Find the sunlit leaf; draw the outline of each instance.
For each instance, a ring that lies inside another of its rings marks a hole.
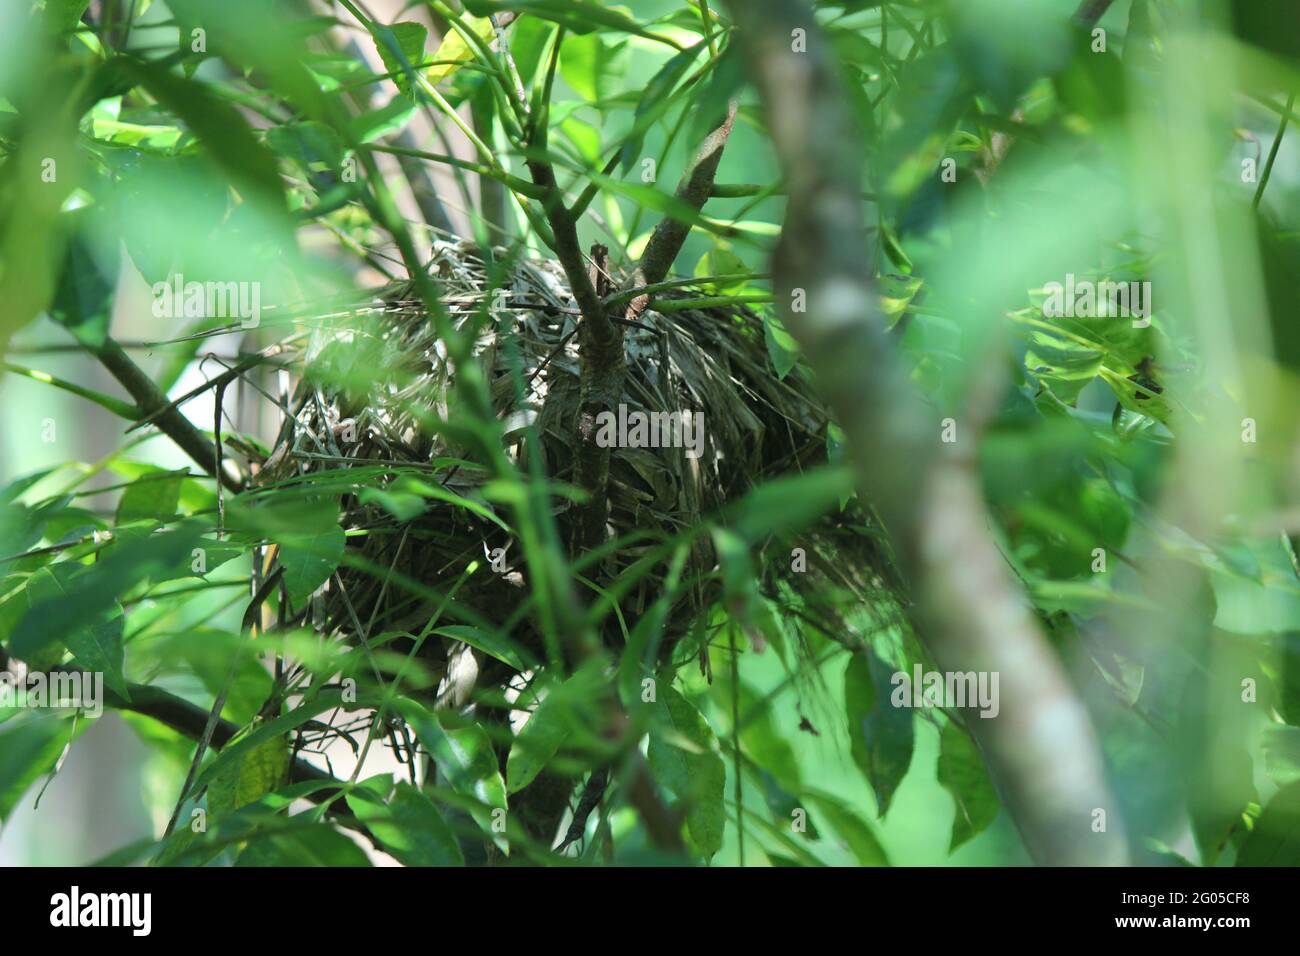
[[[407,866],[459,866],[464,864],[464,859],[453,833],[434,802],[407,782],[401,780],[386,798],[373,792],[364,784],[347,795],[348,805],[386,850]]]
[[[1238,854],[1237,866],[1300,866],[1300,781],[1282,788],[1265,806]]]

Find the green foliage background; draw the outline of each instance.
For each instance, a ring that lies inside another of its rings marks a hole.
[[[248,583],[264,545],[278,545],[289,606],[297,608],[346,561],[337,496],[368,484],[391,514],[425,506],[429,491],[354,469],[320,473],[308,492],[226,494],[219,539],[215,481],[157,430],[121,431],[144,411],[108,374],[118,341],[170,398],[203,384],[215,321],[152,318],[148,286],[171,275],[260,282],[264,304],[314,301],[405,273],[401,260],[429,245],[393,165],[395,137],[419,115],[471,115],[479,152],[420,143],[421,161],[445,171],[456,219],[478,240],[553,259],[544,192],[531,180],[521,140],[538,127],[570,203],[592,190],[577,233],[629,268],[663,217],[693,225],[673,271],[702,279],[695,292],[760,311],[773,376],[808,371],[772,306],[767,266],[786,206],[762,110],[737,53],[725,7],[684,0],[488,2],[414,3],[387,24],[355,4],[182,0],[108,4],[116,25],[83,25],[86,2],[52,0],[0,10],[0,347],[8,342],[0,450],[0,642],[33,669],[70,665],[103,672],[112,708],[142,743],[59,714],[0,711],[0,853],[14,861],[365,865],[367,846],[409,864],[707,861],[748,865],[1025,864],[1030,858],[959,715],[888,707],[889,674],[923,656],[904,627],[886,627],[839,595],[855,633],[821,633],[759,593],[746,569],[755,540],[730,517],[714,523],[724,598],[699,614],[710,636],[711,683],[689,654],[662,672],[654,706],[635,708],[639,662],[613,650],[567,672],[541,667],[542,703],[517,737],[421,700],[422,677],[391,647],[375,650],[393,685],[370,681],[370,651],[320,640],[306,626],[245,638]],[[817,3],[818,19],[839,60],[869,156],[863,178],[883,314],[931,409],[958,417],[974,380],[995,367],[1000,400],[980,442],[980,467],[996,540],[1092,712],[1136,860],[1204,865],[1300,863],[1300,565],[1296,558],[1300,392],[1300,155],[1294,145],[1298,26],[1288,8],[1156,0],[1114,3],[1103,18],[1106,46],[1070,21],[1073,5],[1042,0]],[[612,758],[597,729],[617,683],[656,792],[683,817],[684,857],[655,849],[627,785],[612,785],[582,838],[561,855],[493,817],[545,770],[580,781]],[[361,685],[345,719],[366,747],[366,713],[383,707],[439,765],[436,783],[364,770],[324,801],[321,781],[289,781],[288,742],[345,703],[331,680],[344,674]],[[498,461],[485,499],[446,505],[489,512],[521,540],[537,606],[561,622],[571,567],[560,555],[537,484]],[[1152,282],[1154,321],[1043,318],[1043,286],[1066,277]],[[785,534],[835,481],[847,493],[834,425],[831,464],[792,483],[754,490],[750,504]],[[709,203],[697,213],[670,192],[733,95],[742,103]],[[195,740],[150,718],[151,689],[221,713],[241,731],[191,769]],[[527,671],[510,635],[454,624],[450,615],[414,637],[454,637]],[[469,381],[452,399],[488,451],[497,438]],[[103,808],[57,803],[69,776],[106,788]],[[495,53],[483,15],[510,12],[511,66]],[[440,47],[424,26],[429,9],[465,29]],[[251,343],[261,348],[298,327],[271,313]],[[209,439],[214,406],[208,392],[185,409]],[[272,681],[275,656],[291,663],[292,693]],[[379,76],[338,39],[351,39],[388,70]],[[482,565],[422,584],[443,593]],[[506,186],[495,215],[481,199],[494,181]],[[212,820],[204,835],[184,825],[196,807]],[[262,453],[273,434],[248,433],[243,445]],[[183,789],[182,826],[162,838]],[[207,549],[207,571],[191,570],[193,548]],[[204,28],[205,51],[177,39]],[[519,110],[513,68],[530,105]]]

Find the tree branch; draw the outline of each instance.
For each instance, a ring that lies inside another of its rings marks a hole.
[[[750,68],[765,102],[769,127],[789,191],[786,220],[774,258],[774,282],[785,323],[798,341],[847,437],[861,488],[886,523],[904,577],[920,600],[912,613],[916,629],[940,667],[950,671],[987,671],[999,674],[1001,712],[988,720],[969,712],[968,724],[1032,856],[1041,864],[1122,864],[1127,852],[1089,719],[987,531],[988,520],[975,463],[972,426],[967,428],[961,457],[939,454],[939,429],[921,405],[887,337],[866,264],[871,263],[861,199],[863,159],[859,134],[831,52],[805,0],[727,0]],[[1092,810],[1106,809],[1111,833],[1092,833]],[[792,51],[793,30],[805,31],[807,52]],[[795,290],[804,292],[807,311],[790,308]]]
[[[604,335],[612,331],[612,327],[596,293],[587,269],[577,232],[575,221],[564,203],[563,196],[557,184],[552,166],[546,160],[530,159],[527,164],[535,184],[545,190],[542,205],[547,220],[553,231],[556,244],[554,251],[565,273],[575,300],[583,318]]]
[[[527,163],[535,183],[547,189],[548,197],[542,202],[555,237],[555,252],[567,276],[582,317],[579,339],[581,381],[575,473],[578,484],[590,493],[590,499],[578,508],[574,550],[589,549],[603,543],[608,516],[607,490],[610,449],[596,445],[596,416],[615,408],[621,396],[626,371],[622,325],[612,320],[603,295],[597,288],[601,276],[609,277],[603,261],[588,272],[578,240],[574,212],[564,206],[550,163],[537,158]],[[685,171],[676,192],[677,198],[699,211],[711,195],[716,172],[734,123],[737,104],[733,99],[722,124],[707,137]],[[667,217],[657,225],[638,265],[622,285],[625,291],[662,282],[689,234],[691,226]],[[647,306],[651,297],[645,293],[629,300],[622,322],[634,322]],[[538,137],[545,138],[545,130],[538,126]]]
[[[157,386],[111,337],[107,337],[104,343],[92,352],[135,401],[143,417],[152,417],[157,427],[168,436],[208,474],[217,477],[214,471],[217,454],[214,446],[167,398]],[[230,491],[239,492],[243,486],[243,478],[230,466],[222,469],[219,478]]]
[[[164,690],[144,684],[128,684],[129,700],[107,686],[103,689],[104,705],[111,709],[136,713],[152,719],[197,742],[203,735],[209,719],[208,711]],[[325,782],[337,784],[309,794],[306,799],[318,804],[329,802],[327,813],[347,819],[350,828],[367,833],[346,804],[335,799],[342,789],[342,782],[300,758],[295,758],[290,766],[289,782]],[[242,729],[226,719],[217,719],[211,738],[212,745],[219,750]],[[11,659],[0,645],[0,670],[7,670]],[[71,671],[79,669],[69,666],[56,670]]]
[[[1107,11],[1112,4],[1113,0],[1083,0],[1073,17],[1075,23],[1087,28],[1093,27]]]
[[[622,390],[626,367],[622,327],[612,321],[595,287],[600,269],[589,271],[579,243],[575,219],[562,200],[550,162],[536,158],[527,162],[535,183],[548,191],[542,205],[554,235],[554,248],[581,314],[579,330],[580,391],[574,473],[578,483],[589,495],[589,499],[577,507],[573,547],[575,552],[598,546],[604,539],[608,513],[607,490],[610,449],[598,446],[596,418],[601,412],[615,408]],[[538,126],[539,136],[545,138],[544,128]]]
[[[717,170],[734,125],[738,102],[734,99],[729,102],[724,120],[704,141],[682,176],[675,197],[699,212],[712,194]],[[636,268],[624,284],[624,290],[656,284],[664,280],[693,227],[666,215],[655,229]],[[647,307],[650,296],[640,296],[631,300],[625,318],[634,321]]]

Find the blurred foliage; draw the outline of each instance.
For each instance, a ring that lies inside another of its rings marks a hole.
[[[403,471],[359,462],[218,495],[211,469],[128,432],[104,457],[83,460],[65,439],[46,468],[40,429],[84,415],[102,435],[145,412],[59,346],[96,356],[127,327],[150,330],[138,354],[159,390],[179,401],[213,343],[235,335],[248,372],[270,345],[322,327],[333,297],[403,279],[413,250],[422,266],[438,224],[414,221],[416,188],[402,156],[435,170],[452,223],[506,257],[555,258],[545,191],[530,179],[529,160],[548,159],[569,202],[584,198],[578,233],[629,269],[664,216],[694,227],[674,269],[715,304],[757,309],[773,377],[809,374],[772,309],[765,263],[782,221],[784,194],[723,5],[695,0],[435,0],[406,4],[392,23],[347,0],[48,0],[0,5],[0,335],[10,396],[56,387],[72,404],[55,416],[9,401],[0,497],[0,645],[33,670],[68,667],[103,673],[109,708],[122,711],[160,762],[149,811],[180,826],[125,849],[118,862],[362,865],[378,850],[405,864],[680,862],[655,847],[645,790],[668,810],[690,860],[771,865],[1021,863],[1026,856],[959,712],[891,706],[892,675],[929,662],[889,596],[866,608],[850,589],[830,596],[853,629],[828,627],[794,590],[760,594],[754,562],[783,562],[809,522],[853,515],[833,423],[827,465],[752,488],[741,504],[667,541],[615,542],[640,559],[606,588],[623,595],[648,574],[667,574],[668,592],[697,587],[683,557],[703,531],[719,560],[700,577],[720,586],[673,654],[657,654],[671,594],[625,621],[615,596],[566,610],[566,585],[600,579],[598,560],[568,561],[556,544],[553,513],[576,492],[500,454],[504,432],[481,374],[448,384],[439,429],[475,451]],[[857,114],[869,160],[862,176],[883,311],[927,401],[958,420],[980,371],[996,367],[1000,389],[978,456],[999,543],[1093,713],[1137,860],[1299,865],[1300,707],[1300,458],[1300,152],[1296,151],[1297,13],[1283,4],[1120,0],[1093,31],[1050,0],[816,2]],[[616,616],[624,638],[568,670],[461,608],[456,591],[493,560],[487,548],[426,581],[358,562],[339,513],[353,495],[403,522],[437,505],[489,522],[516,544],[509,561],[529,574],[517,617],[536,613],[559,643]],[[0,821],[53,773],[85,724],[61,712],[0,709]],[[314,597],[348,568],[439,613],[351,644],[315,632]],[[256,331],[204,314],[141,321],[154,283],[255,283],[266,313]],[[417,649],[449,640],[521,678],[446,706],[430,696],[449,675],[424,671]],[[1149,320],[1045,312],[1050,283],[1150,283]],[[673,197],[672,185],[734,96],[741,107],[709,204],[699,213]],[[363,395],[382,359],[378,342],[346,334],[294,371]],[[227,420],[217,437],[210,414],[191,425],[230,456],[262,463],[275,437]],[[444,477],[465,467],[491,473],[479,496],[449,492]],[[196,759],[194,741],[214,705],[227,726]],[[154,722],[160,693],[188,708],[191,721]],[[459,358],[473,335],[450,329],[444,348]],[[553,804],[559,831],[538,830],[535,815]],[[436,322],[440,307],[417,285],[410,293]]]

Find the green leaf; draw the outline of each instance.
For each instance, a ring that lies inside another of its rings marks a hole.
[[[187,475],[187,469],[174,472],[154,471],[146,474],[127,487],[120,499],[114,523],[120,525],[139,520],[167,520],[176,514],[182,485]]]
[[[385,850],[407,866],[464,866],[464,858],[454,834],[431,799],[407,782],[399,782],[386,803],[372,794],[366,784],[348,793],[347,802],[360,821],[364,823]]]
[[[795,752],[790,739],[781,732],[773,718],[774,704],[742,679],[739,686],[740,737],[744,754],[786,791],[797,793],[802,790],[801,774]],[[714,675],[714,699],[720,707],[731,708],[732,702],[733,684],[725,671]]]
[[[362,489],[358,498],[361,504],[375,504],[381,507],[400,522],[407,523],[427,510],[427,506],[420,496],[408,493],[394,493],[382,489],[366,487]]]
[[[665,681],[660,679],[648,751],[648,761],[654,778],[686,805],[687,827],[693,841],[706,858],[713,856],[722,846],[725,823],[724,794],[726,772],[713,731],[698,710]]]
[[[642,612],[635,624],[620,655],[617,679],[618,692],[625,706],[632,710],[637,710],[642,706],[641,695],[642,682],[650,678],[662,639],[663,627],[667,619],[671,604],[669,595],[663,594]]]
[[[266,131],[266,144],[276,153],[294,160],[307,170],[323,168],[335,172],[342,166],[344,153],[343,144],[337,132],[331,127],[319,122],[311,121],[275,126]]]
[[[797,364],[799,353],[798,343],[774,314],[767,313],[763,316],[764,335],[768,353],[778,377],[783,380]]]
[[[464,7],[475,16],[486,16],[511,10],[559,23],[576,34],[585,34],[601,29],[637,35],[681,48],[677,42],[649,31],[621,10],[590,0],[467,0]]]
[[[212,776],[208,786],[209,806],[214,815],[225,815],[255,802],[287,782],[290,760],[288,742],[284,737],[276,736],[247,749]],[[258,726],[256,722],[232,739],[232,743],[244,738]]]
[[[572,716],[560,687],[545,696],[513,741],[507,760],[506,778],[510,795],[516,793],[528,786],[554,756],[573,731]]]
[[[0,580],[0,643],[8,643],[15,628],[28,610],[28,604],[25,579],[17,577],[8,577]],[[14,584],[20,584],[16,589]]]
[[[45,0],[46,15],[52,28],[58,32],[70,31],[78,26],[84,13],[89,5],[89,0]]]
[[[123,638],[124,623],[120,608],[115,605],[107,613],[87,616],[84,622],[57,635],[81,666],[89,671],[103,674],[105,683],[120,695],[129,696],[123,669],[124,661]],[[90,576],[91,569],[64,562],[44,567],[32,575],[27,584],[29,606],[77,602],[79,594],[78,581]],[[15,642],[15,652],[27,659],[19,649],[24,645]],[[42,663],[38,653],[32,656]]]
[[[957,724],[948,721],[941,734],[940,753],[937,768],[937,780],[952,795],[956,808],[949,849],[949,854],[989,826],[996,817],[999,809],[999,801],[978,750],[967,732]]]
[[[284,579],[291,606],[300,607],[320,585],[324,583],[337,568],[346,544],[345,532],[338,524],[333,522],[317,531],[294,535],[281,535],[279,560],[284,568]]]
[[[797,795],[803,791],[799,762],[790,739],[782,733],[773,716],[775,705],[742,679],[739,685],[740,738],[744,757],[755,766],[748,769],[756,772],[764,799],[778,828],[783,833],[789,830],[794,819],[794,811],[801,809],[801,802]],[[715,674],[711,692],[716,707],[730,713],[736,690],[727,671],[721,670]],[[799,835],[800,839],[816,840],[820,837],[811,819],[805,813],[803,822],[805,829]]]
[[[1216,626],[1233,633],[1264,634],[1295,631],[1300,623],[1300,595],[1292,588],[1270,584],[1259,584],[1222,574],[1213,574],[1211,579],[1217,603]],[[1288,722],[1296,722],[1296,703],[1290,695],[1295,691],[1290,689],[1286,701]],[[1287,680],[1293,681],[1296,664],[1291,662]]]
[[[416,112],[416,105],[412,99],[399,95],[380,108],[356,115],[350,122],[350,132],[353,139],[362,144],[374,142],[403,129],[409,122]]]
[[[723,601],[729,615],[741,627],[755,649],[761,651],[766,645],[767,636],[777,630],[770,607],[758,590],[759,577],[755,570],[749,545],[744,538],[727,528],[715,528],[711,534],[723,582]]]
[[[103,553],[95,564],[76,572],[76,600],[70,601],[60,592],[29,602],[29,608],[11,635],[11,651],[18,657],[28,662],[47,654],[63,635],[74,634],[96,621],[110,619],[116,611],[120,596],[145,581],[189,575],[191,552],[204,528],[198,522],[183,522],[164,534],[144,533],[137,536],[119,535],[119,539]]]
[[[40,47],[22,39],[24,30],[12,28],[23,20],[9,20],[0,40],[0,58],[6,59],[5,75],[15,66],[23,72],[30,72],[35,82],[19,84],[4,81],[7,95],[27,85],[31,95],[20,116],[25,132],[0,168],[0,199],[4,208],[0,238],[0,261],[5,264],[0,273],[0,351],[6,346],[12,334],[49,309],[57,287],[71,215],[62,211],[77,181],[76,175],[62,175],[53,182],[29,173],[47,158],[54,160],[61,169],[77,161],[77,128],[75,118],[81,108],[74,100],[85,87],[83,72],[88,67],[69,56],[45,58],[38,74],[35,60],[25,70],[14,55],[21,48]],[[6,4],[6,14],[26,18],[15,5]],[[10,121],[21,114],[2,112],[0,116]],[[5,123],[7,140],[12,135],[9,123]]]
[[[215,759],[200,772],[189,792],[183,795],[187,798],[202,791],[210,781],[242,762],[250,752],[271,740],[282,739],[284,735],[313,719],[316,715],[332,708],[345,706],[349,709],[368,705],[362,698],[355,704],[344,704],[341,692],[336,690],[320,691],[307,702],[280,716],[252,724],[235,739],[226,743]]]
[[[693,46],[673,56],[649,82],[638,98],[632,130],[625,139],[621,153],[621,167],[625,173],[632,167],[639,157],[646,134],[652,125],[662,117],[670,104],[669,96],[706,44],[702,40]]]
[[[495,524],[509,534],[513,531],[493,510],[480,502],[449,491],[443,487],[410,477],[404,477],[393,483],[392,489],[397,492],[414,494],[426,498],[441,501],[466,510]]]
[[[726,295],[739,293],[747,287],[749,270],[743,259],[728,249],[720,246],[716,246],[701,257],[694,270],[694,275],[698,277],[738,275],[742,278],[732,280],[700,283],[702,287],[714,294]]]
[[[227,695],[222,715],[243,727],[253,721],[272,692],[274,679],[262,660],[263,650],[236,631],[199,624],[146,645],[150,658],[165,670],[178,669],[192,673],[212,699],[225,690]]]
[[[89,536],[92,532],[109,530],[110,525],[95,512],[77,507],[63,507],[57,510],[52,509],[48,519],[45,523],[45,536],[53,544],[69,544]]]
[[[844,840],[860,865],[873,867],[890,865],[887,855],[869,825],[858,817],[847,805],[832,796],[818,793],[810,795],[810,799],[830,823],[835,832]]]
[[[1102,367],[1104,356],[1101,351],[1085,347],[1071,340],[1058,338],[1045,333],[1035,332],[1030,337],[1030,344],[1024,359],[1026,369],[1046,384],[1061,401],[1067,404],[1075,402],[1083,388],[1097,376]]]
[[[1266,805],[1239,851],[1236,866],[1300,866],[1300,781],[1281,788]]]
[[[925,182],[937,176],[937,170],[946,150],[950,132],[960,117],[967,112],[972,96],[970,83],[963,74],[952,53],[948,43],[936,51],[920,56],[903,72],[897,111],[904,121],[891,131],[885,142],[888,176],[883,187],[889,195],[902,199],[910,196]]]
[[[281,498],[268,501],[240,496],[231,500],[227,509],[227,531],[250,542],[259,538],[270,538],[280,546],[279,560],[284,569],[284,579],[292,606],[299,607],[335,571],[343,556],[347,537],[338,523],[337,500],[326,498],[286,500]]]
[[[42,530],[54,509],[40,508],[32,508],[25,505],[9,502],[0,503],[0,557],[8,557],[22,553],[33,547],[42,538]],[[61,506],[66,508],[67,502],[63,501]]]
[[[892,669],[871,650],[853,654],[845,674],[845,698],[852,757],[875,791],[880,817],[886,816],[895,792],[910,766],[913,750],[913,715],[910,709],[893,706],[890,700]]]
[[[434,629],[435,635],[451,638],[471,646],[508,665],[521,673],[537,665],[536,660],[528,650],[505,636],[482,628],[466,625],[448,625]]]
[[[745,83],[745,73],[739,45],[729,43],[709,73],[703,90],[693,104],[694,113],[689,138],[689,143],[702,143],[709,134],[721,125],[727,114],[730,100],[737,98]]]
[[[594,103],[604,99],[609,93],[608,82],[614,71],[614,65],[623,47],[613,45],[597,32],[584,35],[569,33],[562,43],[559,65],[561,76],[577,94],[589,103]]]
[[[0,822],[6,821],[25,793],[36,781],[53,769],[72,732],[72,723],[46,713],[17,718],[0,725]]]
[[[1300,780],[1300,727],[1277,725],[1273,725],[1265,729],[1261,743],[1265,768],[1269,778],[1280,785],[1289,784]]]
[[[395,83],[404,94],[413,95],[418,64],[426,62],[425,50],[427,39],[427,30],[423,25],[413,22],[400,22],[390,25],[372,24],[372,32],[375,45],[387,71],[393,74]]]
[[[725,236],[730,242],[759,246],[759,242],[751,237],[750,233],[764,234],[773,231],[778,234],[781,228],[768,223],[730,222],[720,223],[705,216],[688,203],[651,186],[635,182],[627,182],[593,171],[588,173],[588,178],[602,188],[625,197],[649,211],[658,213],[711,234]]]
[[[783,830],[791,829],[796,816],[796,811],[803,810],[800,798],[779,784],[776,774],[763,770],[759,775],[763,796],[777,826]],[[820,834],[813,820],[807,816],[805,809],[803,823],[803,831],[798,834],[799,838],[814,841],[820,839]]]
[[[27,491],[51,474],[56,469],[52,468],[46,468],[13,480],[0,490],[0,503],[13,503]]]
[[[877,281],[879,302],[887,320],[887,328],[893,328],[905,313],[923,284],[920,278],[904,275],[882,274]]]
[[[796,534],[824,515],[835,511],[844,496],[852,493],[854,487],[852,471],[843,467],[823,467],[809,470],[797,476],[776,478],[760,484],[724,512],[730,529],[744,541],[753,546],[761,545],[768,537],[778,533]]]
[[[600,164],[601,158],[601,141],[598,129],[569,115],[560,122],[559,126],[561,131],[574,146],[583,160],[590,165],[595,166]]]
[[[435,85],[458,70],[461,64],[474,58],[474,49],[461,33],[453,26],[444,36],[432,59],[435,63],[426,70],[427,81]],[[482,40],[490,42],[494,37],[495,31],[490,19],[484,18],[463,18],[467,27]]]
[[[1240,830],[1243,816],[1251,805],[1262,802],[1255,787],[1254,721],[1248,708],[1223,704],[1239,698],[1242,693],[1238,675],[1254,665],[1254,655],[1244,647],[1224,646],[1217,651],[1216,667],[1189,671],[1184,682],[1174,740],[1181,789],[1204,865],[1214,865],[1233,834]]]
[[[68,244],[50,313],[51,318],[68,329],[80,343],[92,349],[102,346],[106,340],[112,303],[116,288],[116,254],[111,263],[103,263],[81,236],[77,234]],[[74,220],[79,224],[89,221],[92,214],[84,212]]]
[[[470,722],[456,727],[453,716],[441,711],[433,713],[414,701],[401,699],[396,705],[404,719],[413,727],[420,742],[430,754],[441,775],[445,777],[453,790],[476,800],[481,806],[472,813],[477,822],[487,830],[495,822],[491,811],[508,807],[506,791],[491,740],[481,726]]]
[[[241,113],[230,103],[213,95],[202,83],[170,73],[164,67],[143,61],[120,58],[113,61],[113,66],[147,89],[163,107],[182,119],[215,160],[240,189],[270,203],[273,208],[284,208],[283,188],[274,158],[267,148],[257,139]]]
[[[233,864],[240,867],[367,867],[371,865],[363,850],[354,842],[334,827],[323,823],[289,831],[256,836],[247,845]]]

